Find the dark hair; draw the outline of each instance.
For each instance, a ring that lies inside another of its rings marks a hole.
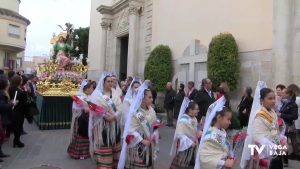
[[[132,87],[136,84],[137,84],[141,85],[139,81],[134,81],[133,83],[132,81],[132,86],[130,87]]]
[[[0,70],[0,75],[3,75],[4,73],[4,72],[1,68]]]
[[[297,97],[296,96],[295,92],[291,89],[289,88],[285,88],[287,94],[293,98]]]
[[[251,87],[247,87],[246,86],[245,91],[247,95],[247,97],[250,97],[252,93],[252,88]]]
[[[179,89],[180,91],[184,91],[184,87],[185,88],[184,84],[180,83]]]
[[[0,75],[0,90],[5,90],[7,88],[8,84],[8,80],[6,76],[2,75]]]
[[[127,80],[132,81],[133,79],[130,75],[129,77],[128,75]]]
[[[276,87],[276,89],[279,88],[282,90],[285,88],[286,88],[286,86],[282,84],[278,84]]]
[[[197,103],[193,101],[192,101],[190,102],[189,102],[188,106],[185,111],[186,115],[188,113],[190,109],[194,109],[196,107]]]
[[[20,76],[16,75],[12,77],[10,87],[12,88],[16,88],[20,86],[22,81],[22,78]]]
[[[23,78],[22,85],[22,86],[26,84],[28,82],[28,78],[26,76],[22,75],[22,80]]]
[[[189,86],[190,84],[193,88],[195,84],[193,81],[189,81],[188,84]]]
[[[97,82],[95,81],[91,81],[91,85],[92,84],[94,89],[96,89],[97,86]]]
[[[226,107],[222,107],[224,108],[220,111],[217,111],[215,116],[212,120],[211,126],[212,126],[216,123],[217,119],[218,116],[223,117],[225,116],[227,112],[231,113],[231,110]]]
[[[148,91],[149,92],[152,94],[152,91],[148,88],[144,90],[144,97]]]
[[[107,79],[108,78],[110,77],[111,78],[113,77],[111,75],[107,75],[107,77],[106,75],[103,81],[103,85]]]
[[[7,73],[9,74],[7,74],[9,79],[14,78],[12,77],[16,74],[15,71],[12,70]]]
[[[262,100],[270,93],[274,92],[272,89],[268,88],[262,88],[260,91],[260,99]]]
[[[290,84],[287,88],[291,90],[295,93],[295,96],[299,96],[300,94],[300,90],[299,86],[298,86],[295,84]]]
[[[85,91],[91,87],[93,86],[93,84],[89,82],[90,83],[88,83],[83,87],[83,91]]]

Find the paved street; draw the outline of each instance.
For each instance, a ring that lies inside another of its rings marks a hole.
[[[90,159],[82,160],[76,160],[69,158],[69,157],[66,151],[68,145],[69,135],[69,130],[46,130],[42,131],[37,128],[35,124],[31,125],[25,124],[24,126],[28,134],[21,137],[26,146],[22,149],[16,148],[12,148],[12,135],[10,140],[3,145],[3,151],[11,155],[13,157],[6,158],[4,163],[1,163],[3,169],[28,169],[39,166],[44,165],[49,165],[57,167],[64,169],[96,169],[95,165]],[[169,154],[171,139],[173,136],[174,129],[166,128],[161,131],[162,138],[161,143],[161,151],[155,168],[167,169],[171,161]]]
[[[67,147],[69,138],[69,130],[51,130],[41,131],[37,128],[35,124],[31,125],[25,124],[25,129],[28,133],[28,135],[22,136],[22,139],[26,145],[23,149],[16,148],[12,148],[12,139],[7,142],[3,145],[3,151],[11,155],[12,157],[5,159],[5,163],[2,163],[2,169],[29,169],[41,166],[42,165],[49,165],[61,168],[62,169],[96,169],[95,165],[90,159],[82,160],[74,160],[70,158],[66,152]],[[171,158],[169,155],[174,129],[167,127],[161,130],[161,134],[162,138],[160,144],[160,152],[155,168],[160,169],[167,169],[171,162]],[[291,161],[289,169],[296,169],[300,162]]]

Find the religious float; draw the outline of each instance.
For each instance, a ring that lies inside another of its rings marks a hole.
[[[65,29],[59,25],[63,31],[57,35],[54,34],[50,42],[53,46],[52,53],[52,58],[47,62],[39,66],[37,72],[38,79],[37,88],[38,93],[37,100],[37,106],[40,114],[35,117],[35,121],[41,130],[52,129],[64,129],[70,127],[72,112],[72,100],[70,96],[76,95],[80,87],[81,82],[86,76],[87,70],[87,66],[83,65],[82,60],[83,59],[82,55],[76,56],[73,51],[78,51],[77,43],[79,38],[78,35],[75,35],[73,25],[69,23],[65,23],[66,27]]]

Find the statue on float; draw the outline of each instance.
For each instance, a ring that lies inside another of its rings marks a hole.
[[[70,58],[69,51],[71,50],[71,46],[65,42],[65,40],[63,36],[60,36],[59,39],[53,47],[54,51],[53,59],[57,59],[59,62],[58,70],[60,70],[64,71],[66,66],[70,63]]]
[[[70,53],[74,46],[74,41],[75,43],[76,35],[74,38],[74,29],[73,24],[69,23],[67,23],[65,24],[66,28],[64,29],[61,25],[57,25],[63,30],[63,33],[60,34],[53,47],[53,60],[57,60],[59,62],[58,69],[63,71],[66,70],[67,65],[70,64],[71,60],[71,58]],[[56,38],[54,33],[54,37],[52,38]]]
[[[38,71],[38,75],[39,81],[37,87],[38,87],[38,91],[41,95],[54,96],[58,96],[74,95],[78,90],[82,81],[86,76],[87,70],[87,66],[82,64],[83,55],[80,56],[78,53],[79,48],[77,47],[78,39],[78,35],[75,35],[74,30],[73,24],[66,23],[66,29],[59,25],[62,30],[62,32],[57,35],[53,34],[52,38],[50,43],[54,46],[51,50],[51,60],[43,64],[39,65]]]

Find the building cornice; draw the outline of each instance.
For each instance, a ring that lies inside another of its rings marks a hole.
[[[30,24],[30,21],[28,19],[21,15],[16,12],[13,11],[8,9],[2,8],[0,8],[0,16],[3,15],[1,16],[5,16],[13,18],[20,20],[24,22],[28,25]]]
[[[104,14],[111,15],[112,15],[121,11],[125,8],[130,6],[131,5],[132,7],[132,4],[140,4],[144,2],[146,0],[121,0],[115,3],[115,4],[111,6],[101,5],[97,8],[97,11],[104,15]]]

